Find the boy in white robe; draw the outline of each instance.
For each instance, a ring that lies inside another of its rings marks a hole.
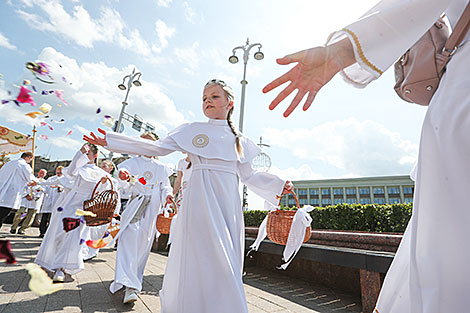
[[[11,160],[0,168],[0,229],[4,220],[9,214],[12,209],[18,210],[20,207],[23,190],[25,186],[28,182],[37,180],[34,176],[31,166],[29,164],[33,158],[33,154],[30,152],[24,152],[18,160]]]
[[[39,213],[41,214],[41,219],[39,227],[40,233],[39,237],[43,238],[47,230],[54,207],[57,200],[63,191],[64,191],[62,186],[59,186],[59,178],[63,176],[62,172],[63,166],[58,166],[56,169],[56,175],[50,177],[44,182],[39,184],[45,188],[45,193],[46,193],[43,205]]]
[[[173,199],[169,177],[172,172],[167,166],[154,158],[142,156],[137,156],[122,162],[119,166],[120,171],[119,177],[129,181],[131,176],[141,180],[134,182],[131,188],[131,196],[126,207],[121,216],[121,227],[117,249],[115,272],[115,278],[109,289],[113,293],[126,286],[123,303],[131,303],[137,301],[137,293],[141,291],[144,270],[156,233],[156,220],[162,204]],[[145,133],[142,138],[154,141],[158,138],[150,133]]]
[[[18,231],[18,234],[24,234],[26,229],[30,227],[33,222],[37,212],[41,210],[44,200],[45,194],[45,190],[43,187],[39,186],[30,187],[26,186],[23,192],[23,196],[21,205],[19,210],[15,213],[10,231],[10,233],[15,234],[16,230],[19,225],[21,221],[21,215],[26,213],[20,228]],[[47,170],[42,169],[37,173],[38,183],[41,183],[45,181],[44,177],[47,175]]]

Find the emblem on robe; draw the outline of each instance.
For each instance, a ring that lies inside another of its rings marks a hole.
[[[143,176],[147,182],[148,181],[151,180],[153,176],[152,172],[148,171],[145,171],[143,174]]]
[[[209,141],[209,139],[207,135],[203,134],[198,134],[192,139],[192,143],[195,147],[200,148],[206,147],[208,145]]]
[[[91,171],[91,172],[90,174],[93,179],[97,179],[99,176],[99,172],[97,171]]]

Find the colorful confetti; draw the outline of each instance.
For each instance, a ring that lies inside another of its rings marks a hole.
[[[95,217],[98,216],[94,213],[90,211],[86,211],[79,209],[77,209],[75,213],[78,216],[88,216]]]
[[[31,96],[30,93],[34,92],[33,91],[23,86],[21,86],[20,89],[20,91],[16,99],[19,102],[24,103],[28,103],[32,105],[30,106],[36,106],[36,104],[34,100]]]
[[[56,90],[52,92],[55,92],[55,95],[62,101],[63,101],[64,104],[68,105],[68,103],[63,97],[63,91],[61,90]]]
[[[107,119],[109,119],[113,117],[109,115],[108,115],[104,115],[104,118]]]
[[[63,208],[62,207],[58,207],[57,210],[58,212],[62,212],[63,210]]]
[[[140,177],[138,180],[141,184],[146,185],[147,183],[144,177]]]
[[[39,110],[43,112],[45,114],[49,113],[52,109],[52,106],[51,105],[47,103],[43,103],[39,108]]]
[[[1,103],[4,104],[8,103],[10,100],[1,100]]]
[[[31,112],[24,114],[27,116],[32,117],[30,118],[34,119],[39,115],[44,115],[43,113],[38,111],[33,111],[35,112]]]
[[[101,112],[101,108],[99,108],[96,110],[96,114],[102,113]]]
[[[9,240],[0,240],[0,259],[5,259],[7,264],[16,264],[16,260],[11,250],[11,244]]]
[[[38,138],[43,139],[41,140],[47,141],[48,140],[48,136],[43,134],[39,134],[41,135],[38,135]]]
[[[68,136],[72,134],[72,130],[70,130],[67,134],[66,136]]]
[[[29,85],[32,83],[30,81],[25,79],[23,82],[23,85]]]
[[[86,241],[84,239],[80,239],[80,245],[81,245]]]
[[[31,291],[40,296],[51,294],[60,290],[63,288],[63,284],[54,284],[51,278],[47,274],[39,265],[32,263],[28,263],[25,267],[29,274],[31,278],[29,282],[29,287]]]

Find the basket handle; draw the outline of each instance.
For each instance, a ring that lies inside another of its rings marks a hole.
[[[100,184],[101,182],[101,178],[95,186],[93,190],[93,192],[91,198],[92,199],[94,198],[97,188]],[[112,182],[108,176],[103,176],[107,178],[106,179],[111,185],[111,190],[115,191],[114,190],[114,187]]]
[[[174,207],[174,211],[176,215],[177,213],[177,206],[174,200],[171,201],[171,202]],[[168,204],[168,202],[166,202],[164,206],[166,208]]]
[[[297,209],[301,207],[300,206],[297,195],[295,193],[292,189],[291,191],[287,191],[286,193],[280,195],[276,195],[276,199],[277,198],[279,199],[279,203],[278,206],[282,205],[281,204],[281,200],[283,196],[283,195],[288,194],[292,194],[294,198],[296,203]]]

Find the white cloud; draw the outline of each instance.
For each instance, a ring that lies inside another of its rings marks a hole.
[[[190,6],[188,2],[184,2],[183,4],[184,8],[184,15],[187,21],[191,23],[191,24],[202,23],[204,22],[204,18],[202,14],[198,13],[193,9]]]
[[[408,173],[416,160],[418,146],[408,140],[402,139],[400,135],[389,130],[379,123],[372,121],[359,121],[355,118],[350,118],[345,120],[329,122],[310,128],[298,128],[289,130],[269,129],[264,129],[263,138],[267,140],[270,144],[291,150],[293,155],[303,160],[315,161],[319,160],[343,170],[348,176],[387,175],[401,173]]]
[[[82,5],[75,5],[71,13],[67,12],[59,0],[30,0],[28,4],[35,13],[27,12],[21,9],[16,10],[19,16],[27,22],[30,26],[39,30],[53,32],[73,41],[82,47],[92,48],[95,42],[99,42],[114,43],[125,49],[134,51],[144,56],[150,56],[152,52],[151,46],[144,40],[138,30],[129,28],[123,20],[118,12],[109,7],[105,7],[100,10],[100,17],[96,19],[92,18],[87,10]],[[36,13],[38,8],[44,13],[44,17]]]
[[[157,5],[160,7],[169,7],[169,4],[172,4],[170,3],[174,1],[172,0],[157,0]]]
[[[12,50],[17,50],[17,47],[13,45],[9,42],[8,38],[6,38],[1,32],[0,34],[0,46]]]
[[[67,137],[61,136],[63,137],[55,137],[49,138],[48,142],[58,147],[67,149],[73,151],[77,151],[82,147],[83,143],[83,142]]]
[[[156,47],[155,45],[152,46],[152,50],[156,52],[161,52],[162,49],[168,46],[168,39],[172,37],[175,33],[176,32],[175,28],[167,26],[167,24],[161,20],[157,20],[155,24],[155,29],[158,35],[158,36],[160,43],[160,47]]]
[[[179,62],[183,64],[185,67],[184,66],[184,71],[189,74],[194,75],[199,68],[200,60],[197,50],[199,46],[199,42],[194,42],[190,48],[182,48],[184,49],[175,48],[175,54]]]

